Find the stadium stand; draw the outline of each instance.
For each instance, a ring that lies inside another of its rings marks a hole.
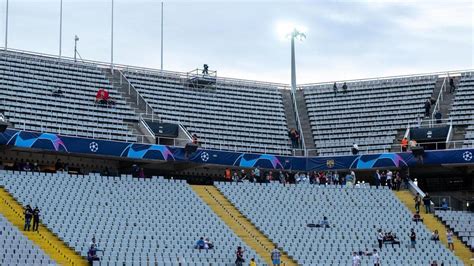
[[[333,84],[307,85],[303,87],[308,113],[316,147],[320,155],[347,155],[354,142],[358,145],[361,153],[372,153],[388,151],[393,143],[397,134],[397,130],[406,129],[408,122],[412,121],[419,117],[423,118],[423,105],[426,100],[431,97],[436,82],[437,76],[420,76],[402,78],[347,82],[348,90],[344,94],[339,83],[338,93],[334,93]]]
[[[458,86],[455,92],[455,96],[454,100],[450,114],[450,118],[453,122],[453,125],[462,126],[468,126],[466,130],[464,146],[471,146],[474,141],[474,73],[470,72],[465,72],[467,73],[462,73]]]
[[[460,211],[447,211],[439,210],[435,211],[435,215],[448,227],[454,231],[462,240],[465,244],[469,246],[471,250],[474,250],[474,213],[470,212]]]
[[[6,99],[2,102],[5,115],[15,128],[34,131],[51,132],[69,135],[126,141],[136,141],[137,138],[124,120],[139,121],[134,112],[121,97],[119,93],[112,87],[97,65],[75,62],[42,56],[2,50],[0,54],[0,97]],[[108,90],[112,99],[116,102],[114,107],[105,107],[94,104],[96,93],[100,87]],[[60,89],[62,93],[55,96],[52,93]]]
[[[96,237],[99,248],[104,250],[103,254],[99,254],[103,263],[120,264],[133,264],[158,263],[158,265],[175,265],[179,262],[189,265],[226,265],[234,263],[236,246],[242,246],[246,251],[246,259],[256,257],[257,263],[263,261],[253,250],[244,244],[192,190],[184,181],[157,178],[142,180],[133,179],[129,176],[113,177],[71,175],[64,173],[51,174],[24,172],[0,171],[0,178],[5,188],[22,204],[33,203],[42,209],[42,222],[71,247],[85,257],[92,237]],[[193,248],[199,237],[208,237],[214,243],[215,249],[207,251],[199,251]]]
[[[271,84],[227,79],[218,79],[216,85],[211,88],[190,88],[187,80],[178,73],[157,73],[127,70],[124,74],[130,82],[150,104],[165,122],[180,122],[192,133],[197,134],[202,147],[237,151],[265,153],[290,154],[290,149],[281,91],[276,86]]]
[[[56,263],[48,257],[43,251],[36,246],[13,225],[2,215],[0,213],[0,265],[50,265]]]
[[[395,233],[401,242],[400,246],[385,245],[380,253],[383,265],[428,265],[434,260],[450,265],[462,265],[464,264],[442,245],[429,240],[431,234],[422,223],[415,224],[411,219],[411,214],[405,206],[396,198],[391,190],[372,187],[364,187],[351,189],[332,186],[300,185],[288,185],[284,186],[278,183],[263,184],[259,185],[247,183],[218,183],[217,187],[237,208],[261,230],[276,243],[280,246],[301,265],[349,265],[352,252],[378,249],[377,242],[377,229],[381,229]],[[410,250],[408,236],[410,228],[414,228],[417,235],[416,251]],[[328,217],[330,228],[309,228],[308,224],[320,222],[324,216]],[[367,265],[371,263],[370,257],[363,256],[362,265]]]

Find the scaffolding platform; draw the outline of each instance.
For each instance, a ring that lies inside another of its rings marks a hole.
[[[217,71],[214,71],[208,70],[206,74],[203,70],[204,69],[196,69],[189,72],[187,72],[187,76],[186,79],[189,86],[195,88],[204,88],[208,87],[210,88],[215,87],[215,86],[217,82]]]

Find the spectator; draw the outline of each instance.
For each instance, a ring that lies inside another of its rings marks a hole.
[[[380,266],[380,257],[376,249],[374,249],[371,258],[372,256],[372,259],[374,266]]]
[[[338,89],[337,86],[336,82],[334,82],[333,87],[335,97],[337,94]]]
[[[279,179],[281,184],[285,184],[286,182],[286,175],[283,171],[279,171]]]
[[[427,100],[424,105],[425,113],[425,117],[428,117],[430,113],[431,107],[431,99],[427,99]]]
[[[334,185],[338,185],[339,183],[339,175],[337,171],[335,171],[332,177],[333,177],[333,179]]]
[[[195,247],[195,248],[200,250],[205,249],[205,242],[203,237],[199,237],[201,238],[196,242]]]
[[[318,224],[320,225],[316,227],[330,228],[329,221],[328,223],[328,218],[325,216],[324,216],[322,221]]]
[[[347,93],[347,87],[348,89],[346,82],[344,82],[342,87],[343,91],[343,93]]]
[[[431,213],[431,198],[427,192],[426,194],[423,198],[423,203],[425,207],[425,213]]]
[[[454,237],[453,232],[451,229],[448,229],[447,233],[446,233],[448,245],[448,248],[452,251],[454,251],[454,247],[453,238]]]
[[[208,249],[213,249],[214,247],[213,243],[211,242],[209,238],[207,238],[204,240],[205,244],[205,248]]]
[[[192,134],[192,144],[197,145],[198,145],[198,138],[196,134]]]
[[[434,261],[429,265],[432,266],[438,266],[438,262],[436,260],[432,260]]]
[[[415,209],[418,213],[419,212],[421,203],[421,197],[419,193],[417,193],[414,199],[415,205]]]
[[[352,266],[360,266],[361,264],[361,258],[357,252],[353,252],[352,261]]]
[[[439,235],[438,230],[436,230],[432,233],[431,237],[431,241],[432,240],[436,242],[439,241]]]
[[[111,99],[108,91],[102,88],[97,91],[96,98],[95,102],[100,104],[107,105],[111,104],[112,105],[116,103],[112,100]]]
[[[375,174],[374,177],[374,182],[377,189],[380,186],[381,182],[381,176],[379,170],[377,169]]]
[[[144,172],[144,168],[142,167],[140,167],[139,174],[138,173],[138,178],[142,178],[145,179],[146,177]]]
[[[416,246],[416,234],[413,228],[412,228],[409,235],[410,241],[411,245],[410,243],[410,248],[415,249],[416,249],[415,244]]]
[[[87,258],[89,265],[93,265],[93,261],[100,261],[100,259],[97,255],[97,248],[93,246],[91,246],[87,254]]]
[[[450,93],[453,93],[454,92],[456,88],[455,89],[454,79],[451,77],[449,81],[450,89]]]
[[[289,136],[291,140],[292,146],[292,148],[298,148],[299,146],[299,140],[300,136],[298,131],[294,128],[291,128],[289,131]]]
[[[226,168],[225,171],[224,178],[228,181],[230,181],[232,178],[232,174],[230,168]]]
[[[273,266],[280,266],[281,262],[281,254],[276,245],[274,249],[271,253],[271,257]]]
[[[33,231],[38,231],[39,224],[39,220],[40,214],[39,216],[40,211],[37,206],[36,208],[35,206],[35,208],[32,213],[33,217]]]
[[[384,171],[382,171],[381,176],[381,184],[382,186],[386,186],[386,179],[387,181],[386,177],[387,179],[386,172]]]
[[[236,262],[235,260],[236,266],[243,266],[244,261],[245,263],[244,254],[244,249],[243,251],[242,247],[238,246],[237,248],[236,255]]]
[[[55,170],[58,171],[62,171],[64,170],[64,166],[61,160],[62,159],[57,159],[55,166]]]
[[[406,152],[407,150],[408,143],[408,139],[405,137],[404,137],[401,142],[401,146],[402,152]]]
[[[61,94],[65,93],[59,88],[56,89],[55,88],[52,92],[52,95],[55,97],[59,97],[63,95]]]
[[[235,171],[232,178],[233,182],[242,182],[240,179],[239,175],[238,175],[237,171]]]
[[[392,184],[393,174],[390,169],[389,171],[388,169],[386,176],[386,180],[387,186],[390,188],[388,189],[392,189]]]
[[[401,172],[396,172],[395,183],[395,188],[398,192],[399,191],[401,186],[402,180],[400,173]]]
[[[449,206],[445,198],[442,199],[441,208],[442,210],[447,211],[449,208]]]
[[[436,123],[439,124],[443,123],[442,122],[442,113],[438,110],[435,114]]]
[[[33,211],[30,205],[27,205],[24,212],[25,218],[25,219],[24,231],[30,231],[31,220],[33,215]]]
[[[251,258],[249,266],[257,266],[256,261],[255,263],[255,258]]]
[[[353,155],[357,155],[359,152],[359,148],[357,144],[355,143],[353,143],[353,145],[351,149],[352,156]]]
[[[257,166],[258,167],[254,168],[253,173],[254,177],[258,180],[262,179],[260,178],[261,174],[260,168]]]
[[[423,220],[420,215],[418,210],[417,212],[413,214],[413,216],[412,220],[415,221],[416,225],[419,221],[422,222],[423,222]]]
[[[351,187],[354,183],[353,177],[350,172],[348,172],[345,178],[346,183],[348,187]]]
[[[378,229],[377,235],[377,239],[380,251],[382,249],[383,245],[384,236],[382,230],[383,229]]]

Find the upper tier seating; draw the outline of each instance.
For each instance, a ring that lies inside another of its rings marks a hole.
[[[178,260],[187,265],[228,265],[235,261],[235,251],[237,246],[242,246],[247,250],[245,255],[248,261],[251,257],[256,257],[257,263],[263,261],[231,231],[225,224],[193,191],[184,181],[170,181],[157,178],[142,180],[133,179],[129,176],[113,177],[70,175],[63,173],[53,174],[0,171],[0,181],[21,204],[37,204],[42,211],[42,222],[75,250],[85,256],[92,237],[96,237],[100,249],[105,249],[105,253],[99,253],[103,263],[134,265],[154,264],[163,265],[176,265]],[[209,237],[216,249],[200,252],[193,248],[199,237]]]
[[[0,99],[6,116],[15,128],[36,131],[42,131],[58,133],[66,135],[73,135],[106,139],[129,141],[136,141],[136,138],[123,119],[138,121],[137,117],[115,89],[109,83],[105,76],[96,65],[67,61],[58,61],[58,59],[20,53],[0,51]],[[109,91],[111,98],[117,102],[114,108],[95,105],[95,97],[99,88],[103,88]],[[53,96],[53,91],[59,89],[64,92],[60,97]]]
[[[474,73],[470,72],[462,73],[458,86],[455,92],[455,96],[450,115],[454,125],[469,125],[466,132],[464,146],[468,146],[472,147],[474,142]]]
[[[48,257],[45,253],[34,244],[1,214],[0,215],[0,265],[7,265],[11,266],[16,265],[49,265],[56,263]]]
[[[474,236],[474,213],[470,212],[458,211],[444,211],[440,210],[435,212],[435,214],[442,222],[446,224],[446,226],[452,229],[461,239],[465,243],[474,251],[474,240],[473,242]]]
[[[334,94],[333,84],[313,85],[305,86],[303,90],[316,147],[320,155],[340,155],[349,154],[353,143],[358,144],[361,153],[372,152],[372,153],[388,151],[393,143],[397,134],[397,130],[406,129],[408,123],[419,117],[423,117],[424,111],[424,102],[432,95],[437,76],[421,76],[402,78],[354,82],[347,82],[348,92],[343,94],[342,84],[338,83],[338,93]]]
[[[288,133],[281,91],[274,85],[246,82],[223,79],[218,79],[215,88],[192,89],[188,85],[185,78],[181,78],[179,73],[168,73],[164,74],[128,71],[124,73],[126,77],[161,117],[165,121],[180,122],[192,133],[196,133],[203,147],[247,152],[268,153],[290,154]]]
[[[306,184],[290,185],[284,186],[278,183],[263,184],[241,183],[218,183],[217,187],[232,203],[264,233],[281,247],[301,265],[350,265],[352,252],[378,249],[377,236],[377,229],[381,228],[385,231],[391,231],[396,234],[401,242],[400,246],[385,246],[380,253],[381,259],[381,265],[428,265],[435,259],[448,265],[464,265],[461,261],[453,255],[441,244],[429,240],[431,234],[422,223],[415,224],[411,219],[411,213],[394,195],[392,191],[387,189],[375,189],[375,187],[345,188],[338,186],[322,186]],[[414,228],[417,235],[416,251],[410,250],[408,236],[410,228]],[[309,228],[307,224],[320,222],[326,215],[332,228]],[[364,256],[362,265],[369,265],[372,261]]]

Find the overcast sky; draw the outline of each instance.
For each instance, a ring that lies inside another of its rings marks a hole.
[[[474,60],[474,10],[472,1],[329,1],[220,1],[164,1],[164,69],[187,72],[206,63],[221,76],[287,83],[290,79],[290,42],[277,34],[277,25],[282,22],[290,22],[307,27],[307,39],[296,43],[297,83],[305,83],[462,69],[472,69]],[[160,68],[160,1],[149,1],[115,0],[114,62],[124,64],[156,68]],[[110,62],[110,1],[96,1],[63,0],[63,55],[73,56],[75,33],[80,37],[78,51],[84,59]],[[59,41],[59,0],[9,0],[8,47],[50,54],[58,54]],[[1,0],[0,9],[2,47],[4,37],[6,0]]]

